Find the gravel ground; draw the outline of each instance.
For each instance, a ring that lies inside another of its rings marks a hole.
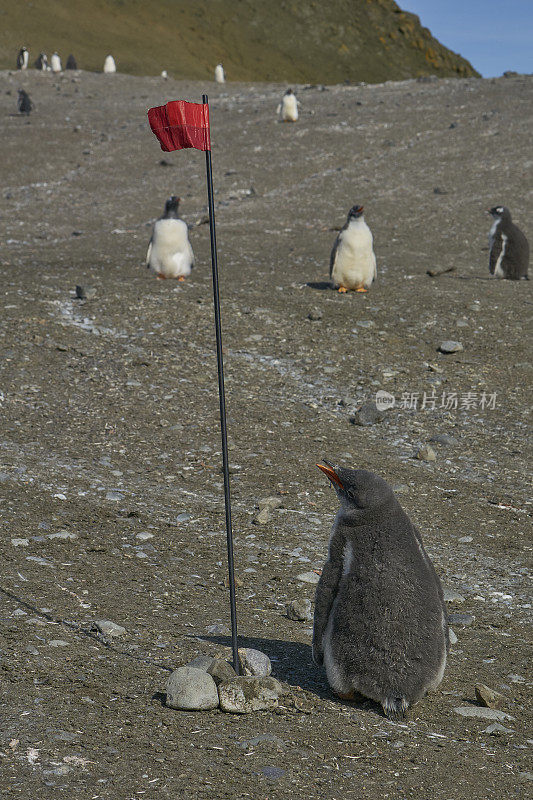
[[[532,284],[489,279],[486,208],[504,202],[530,240],[532,78],[409,81],[370,86],[294,87],[302,104],[299,123],[283,126],[274,116],[284,86],[236,84],[210,88],[232,483],[240,643],[269,654],[274,675],[290,689],[274,710],[241,716],[215,711],[183,712],[165,707],[164,691],[169,672],[199,654],[227,655],[230,640],[216,371],[203,153],[193,151],[163,154],[149,129],[145,109],[173,98],[199,100],[205,85],[123,76],[14,74],[0,73],[1,212],[7,235],[1,258],[0,482],[1,486],[1,797],[131,800],[135,798],[407,798],[449,800],[525,797],[533,776],[528,758],[530,623],[527,456],[530,355],[526,348]],[[450,596],[451,623],[457,637],[440,691],[420,702],[403,724],[388,722],[374,704],[336,701],[310,657],[310,623],[290,620],[284,612],[288,601],[313,599],[314,586],[297,578],[322,566],[337,499],[314,463],[321,458],[373,470],[390,481],[416,524]],[[361,202],[375,241],[379,279],[367,294],[340,295],[327,287],[329,251],[350,206]],[[185,284],[156,280],[143,267],[151,226],[171,192],[180,195],[198,265]],[[455,708],[476,709],[476,683],[484,683],[502,694],[503,729],[490,730],[493,719],[461,716]],[[396,404],[371,426],[351,424],[356,410],[380,390],[393,394]],[[26,87],[37,108],[28,119],[16,114],[16,89]],[[253,524],[262,497],[283,499],[264,524]],[[123,636],[107,638],[94,627],[103,618],[126,628]],[[75,285],[95,288],[93,299],[76,299]],[[413,458],[428,443],[437,455],[434,461]],[[450,339],[464,349],[444,355],[438,347]],[[426,270],[455,269],[432,279]]]

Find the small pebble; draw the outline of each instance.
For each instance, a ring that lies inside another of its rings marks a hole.
[[[507,728],[496,722],[488,726],[483,732],[492,735],[498,736],[502,734],[509,733],[514,733],[513,729]]]
[[[59,639],[57,640],[52,640],[48,642],[49,646],[54,647],[59,647],[68,646],[68,642]]]
[[[265,677],[271,675],[272,667],[270,660],[266,654],[258,650],[250,648],[238,648],[239,663],[241,671],[244,676],[252,676]]]
[[[350,422],[355,425],[362,426],[371,426],[382,421],[384,417],[384,412],[379,410],[378,409],[374,401],[368,401],[362,404],[362,405],[350,419]]]
[[[491,708],[498,708],[506,698],[503,695],[484,684],[476,684],[475,691],[476,698],[480,706]]]
[[[447,446],[451,446],[458,445],[459,441],[454,436],[447,434],[436,434],[429,439],[430,442],[440,444]]]
[[[425,445],[418,450],[415,456],[418,460],[422,460],[428,462],[432,462],[436,460],[436,453],[430,445]]]
[[[457,643],[458,639],[452,628],[448,628],[449,634],[449,639],[450,645],[454,645]]]
[[[88,300],[93,299],[96,295],[96,290],[94,287],[77,285],[75,289],[76,298],[81,299]],[[72,235],[79,235],[76,231]]]
[[[310,621],[313,617],[311,610],[311,601],[308,599],[295,599],[286,605],[286,614],[289,619],[296,621]]]
[[[307,573],[302,573],[297,576],[297,580],[305,583],[312,584],[316,584],[320,581],[320,576],[314,572],[305,572]]]
[[[447,602],[453,602],[460,603],[465,602],[465,598],[456,591],[444,588],[444,600]]]
[[[322,319],[323,315],[321,310],[317,308],[311,310],[308,315],[308,319],[311,321],[319,321]]]
[[[438,349],[441,353],[449,354],[462,351],[464,350],[462,343],[456,341],[448,340],[441,343]]]
[[[121,636],[127,633],[125,628],[111,621],[107,620],[94,620],[94,625],[102,635],[110,637],[116,637]]]

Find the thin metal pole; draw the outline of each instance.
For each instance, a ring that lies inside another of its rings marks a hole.
[[[211,151],[206,149],[206,165],[211,251],[213,291],[215,322],[218,377],[222,448],[226,524],[230,602],[233,660],[233,665],[236,673],[240,674],[238,654],[235,588],[230,488],[228,457],[225,399],[221,323],[216,237],[212,174]],[[203,104],[208,104],[208,98],[205,94],[201,97]]]

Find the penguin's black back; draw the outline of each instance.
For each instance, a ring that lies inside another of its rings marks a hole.
[[[66,64],[66,69],[69,70],[77,70],[77,63],[75,58],[71,53],[68,57]]]
[[[18,109],[20,113],[24,114],[29,115],[33,107],[33,104],[29,96],[25,90],[19,90],[18,99]]]

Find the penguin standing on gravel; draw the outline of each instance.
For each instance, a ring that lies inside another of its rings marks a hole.
[[[529,255],[529,242],[522,232],[512,221],[509,209],[504,206],[495,206],[488,211],[494,219],[489,235],[489,268],[490,274],[498,278],[513,280],[528,279]]]
[[[24,45],[20,50],[17,56],[17,70],[26,70],[28,66],[29,58],[29,52]]]
[[[33,108],[33,104],[27,92],[22,89],[18,89],[18,95],[17,106],[20,113],[28,116]]]
[[[404,716],[407,709],[440,683],[444,673],[449,645],[447,615],[441,584],[422,543],[420,534],[401,507],[389,485],[377,475],[367,471],[333,467],[326,462],[316,465],[329,477],[341,503],[331,530],[328,558],[316,590],[313,639],[313,661],[324,665],[331,688],[343,699],[353,699],[356,693],[380,703],[386,716],[394,719]]]
[[[354,205],[349,211],[347,221],[339,233],[333,247],[330,258],[330,275],[332,286],[342,293],[351,290],[358,292],[366,292],[377,276],[376,258],[373,249],[373,236],[364,219],[362,205]]]
[[[222,64],[218,64],[215,68],[215,82],[222,84],[225,83],[225,73]]]
[[[170,278],[176,278],[181,281],[191,274],[194,263],[194,255],[189,241],[187,224],[178,216],[178,210],[180,198],[173,196],[167,200],[163,215],[155,223],[146,258],[146,266],[161,279]]]
[[[58,53],[54,52],[51,57],[51,61],[50,63],[52,72],[57,74],[62,72],[62,66],[60,57]]]
[[[75,58],[73,54],[69,54],[66,64],[66,70],[77,70],[77,63]]]
[[[35,62],[35,68],[40,71],[48,71],[48,61],[47,57],[45,53],[41,53],[38,57]]]
[[[282,122],[296,122],[298,119],[298,108],[300,104],[295,95],[292,89],[287,89],[283,96],[281,103],[278,105],[276,113],[279,115]]]
[[[112,55],[108,54],[105,59],[103,69],[103,73],[109,74],[116,73],[116,66],[115,61]]]

